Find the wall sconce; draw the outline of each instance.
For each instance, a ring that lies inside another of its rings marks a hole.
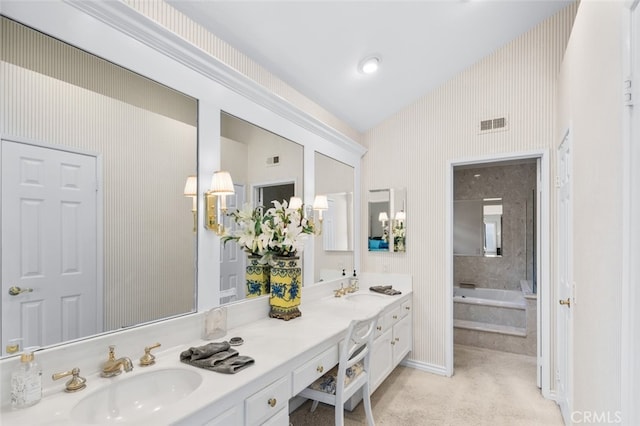
[[[192,197],[192,203],[193,225],[193,232],[195,233],[197,230],[197,176],[188,176],[184,189],[184,197]]]
[[[205,201],[205,228],[214,231],[219,235],[223,235],[224,229],[223,222],[221,216],[226,213],[226,196],[231,195],[235,193],[232,179],[229,173],[225,171],[218,171],[213,174],[211,186],[210,190],[204,193]],[[217,203],[218,197],[220,200],[220,215],[217,214]]]
[[[386,222],[390,221],[389,220],[389,218],[387,212],[380,212],[378,218],[378,220],[382,223],[382,227],[385,228],[386,226]]]
[[[291,196],[288,206],[288,208],[295,210],[302,208],[303,202],[302,204],[302,199],[299,197],[294,197],[296,196],[292,197]]]
[[[314,201],[313,206],[313,210],[317,210],[319,214],[318,219],[321,223],[323,220],[323,211],[328,210],[328,200],[326,195],[316,195]]]
[[[403,224],[406,219],[406,213],[403,211],[398,211],[400,212],[396,212],[394,220],[401,224]]]

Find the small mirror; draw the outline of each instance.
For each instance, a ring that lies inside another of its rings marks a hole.
[[[389,230],[390,204],[390,189],[382,189],[380,190],[370,190],[369,194],[368,209],[368,251],[389,251]]]
[[[370,190],[369,194],[368,209],[368,251],[381,251],[406,252],[406,189],[379,189],[377,190]]]
[[[502,217],[503,205],[502,198],[486,198],[481,200],[460,200],[454,201],[454,255],[496,257],[502,256]]]
[[[502,255],[502,217],[503,207],[501,198],[488,198],[483,200],[484,255],[486,257],[494,257]]]

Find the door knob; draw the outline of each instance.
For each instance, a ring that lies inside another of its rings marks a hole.
[[[570,298],[565,299],[567,300],[559,300],[560,305],[567,305],[568,308],[572,307],[571,306]]]
[[[8,292],[11,296],[15,296],[25,292],[31,292],[34,290],[31,288],[26,288],[22,289],[22,288],[15,286],[13,286],[9,288]]]

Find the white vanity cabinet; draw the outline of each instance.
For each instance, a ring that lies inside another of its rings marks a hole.
[[[245,400],[245,426],[254,426],[266,424],[288,426],[288,402],[291,395],[291,385],[290,378],[288,375],[278,380],[252,395]]]
[[[411,299],[404,299],[404,300],[388,307],[381,316],[378,322],[377,336],[374,342],[371,358],[371,388],[372,393],[412,349],[412,330]]]
[[[218,426],[239,425],[243,423],[242,410],[242,406],[234,406],[212,419],[202,424],[206,426]]]

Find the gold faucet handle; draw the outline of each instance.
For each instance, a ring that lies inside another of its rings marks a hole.
[[[109,349],[108,360],[111,361],[115,361],[115,345],[109,345]]]
[[[160,342],[155,344],[151,346],[145,347],[144,351],[144,355],[140,358],[140,365],[143,366],[149,366],[154,364],[155,362],[155,356],[151,354],[151,350],[155,349],[161,346]]]
[[[84,389],[86,386],[86,379],[80,376],[79,377],[80,368],[74,368],[68,371],[53,374],[52,377],[53,380],[57,380],[71,375],[73,377],[65,384],[65,392],[75,392]]]

